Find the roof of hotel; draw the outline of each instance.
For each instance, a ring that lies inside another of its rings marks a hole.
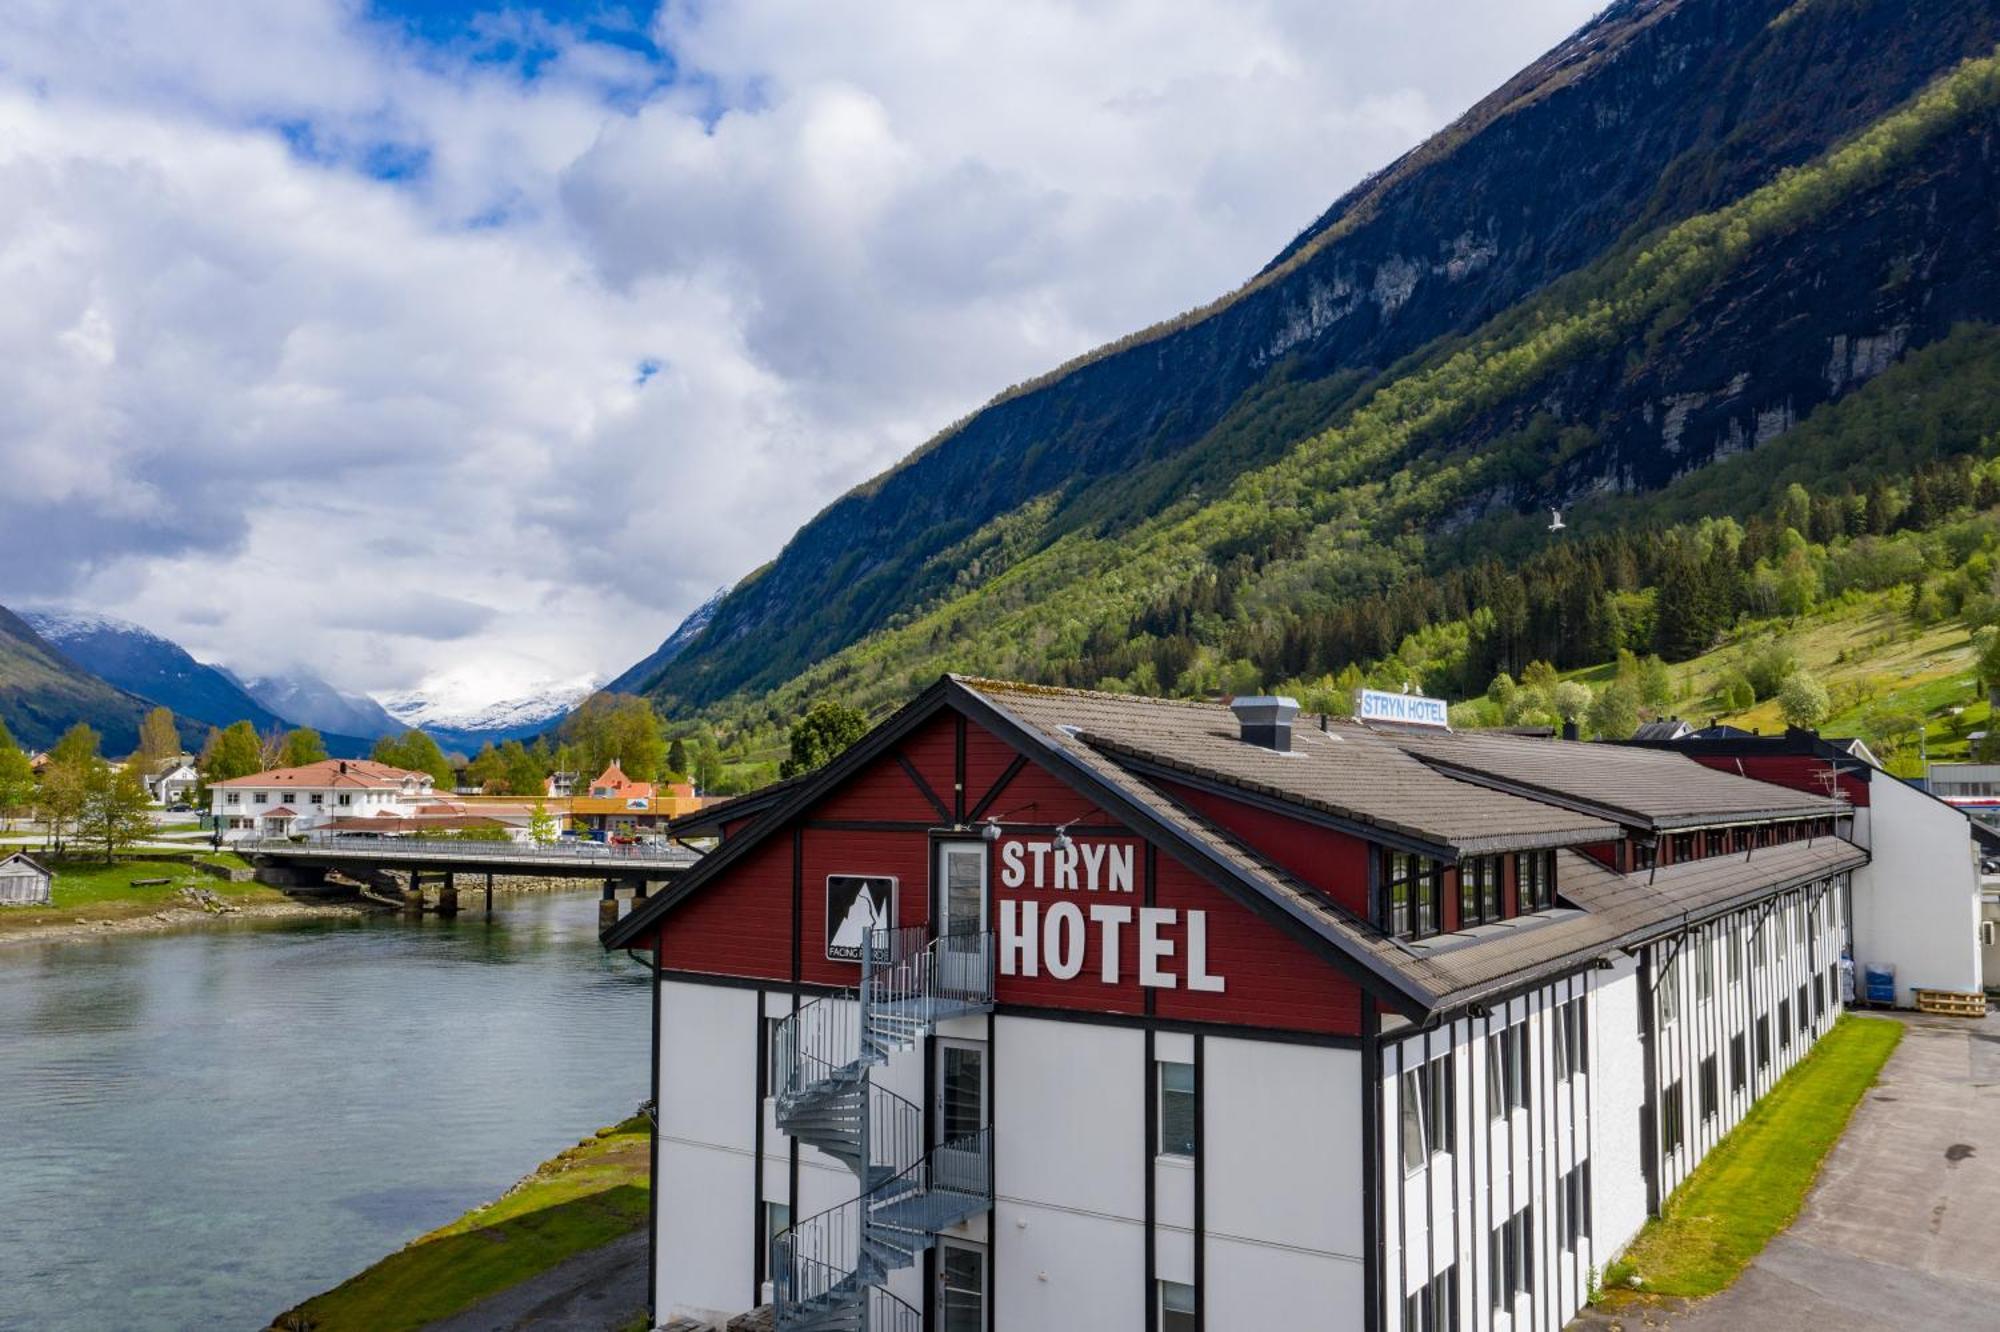
[[[308,789],[400,789],[406,780],[415,779],[421,784],[433,781],[429,774],[399,768],[370,760],[350,760],[328,759],[298,767],[282,768],[211,783],[211,787],[258,787]]]
[[[948,677],[811,776],[702,811],[705,823],[737,810],[755,817],[743,832],[726,839],[673,888],[652,898],[605,932],[607,947],[630,947],[664,914],[944,706],[956,706],[1038,756],[1088,795],[1266,918],[1316,947],[1321,956],[1409,1015],[1426,1016],[1458,1009],[1579,968],[1598,957],[1770,895],[1824,880],[1867,862],[1867,852],[1832,835],[1651,871],[1621,874],[1567,848],[1556,851],[1558,908],[1414,942],[1398,940],[1297,878],[1175,797],[1172,788],[1190,783],[1229,788],[1254,801],[1353,826],[1370,840],[1436,845],[1449,856],[1610,841],[1622,833],[1615,819],[1492,788],[1489,770],[1531,771],[1562,788],[1685,814],[1712,800],[1705,821],[1739,818],[1756,808],[1825,814],[1829,802],[1709,770],[1678,755],[1503,736],[1511,744],[1545,751],[1555,763],[1528,768],[1528,755],[1484,745],[1485,735],[1419,737],[1349,722],[1295,731],[1290,754],[1244,743],[1227,707]],[[1451,764],[1435,758],[1458,742],[1474,752]],[[1601,791],[1590,781],[1602,766],[1606,774]],[[1660,815],[1626,815],[1643,824]]]
[[[1760,819],[1814,816],[1845,808],[1845,803],[1709,768],[1676,751],[1610,744],[1543,741],[1487,732],[1436,732],[1384,727],[1380,732],[1442,773],[1642,827],[1667,829]]]

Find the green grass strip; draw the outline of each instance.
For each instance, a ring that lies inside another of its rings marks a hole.
[[[1626,1278],[1636,1271],[1647,1295],[1697,1298],[1715,1294],[1730,1285],[1753,1258],[1796,1217],[1826,1155],[1841,1136],[1859,1100],[1874,1081],[1903,1034],[1904,1026],[1895,1020],[1847,1015],[1798,1063],[1707,1156],[1605,1276],[1606,1303],[1630,1302],[1637,1295],[1622,1288]]]
[[[601,1132],[546,1163],[504,1197],[420,1238],[336,1287],[281,1315],[271,1326],[284,1332],[406,1332],[456,1314],[577,1254],[615,1240],[645,1224],[650,1193],[650,1141],[645,1120],[638,1117]]]

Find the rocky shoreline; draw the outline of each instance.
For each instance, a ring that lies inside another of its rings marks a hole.
[[[354,898],[307,902],[294,900],[243,904],[226,903],[219,910],[191,901],[143,915],[92,919],[87,917],[11,930],[0,928],[0,948],[18,944],[76,941],[84,939],[138,934],[161,933],[223,922],[340,918],[377,914],[387,910],[374,903]]]

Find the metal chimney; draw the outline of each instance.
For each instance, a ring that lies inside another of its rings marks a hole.
[[[1290,752],[1293,722],[1299,711],[1299,705],[1294,698],[1278,696],[1239,697],[1229,704],[1239,723],[1240,737],[1244,742],[1280,752]]]

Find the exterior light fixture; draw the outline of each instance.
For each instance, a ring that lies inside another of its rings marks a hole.
[[[1073,842],[1068,833],[1069,822],[1058,826],[1053,841],[1053,848],[1059,854],[1068,852],[1073,849]]]
[[[998,842],[1003,832],[997,819],[989,816],[984,822],[981,828],[981,837],[987,842]]]

